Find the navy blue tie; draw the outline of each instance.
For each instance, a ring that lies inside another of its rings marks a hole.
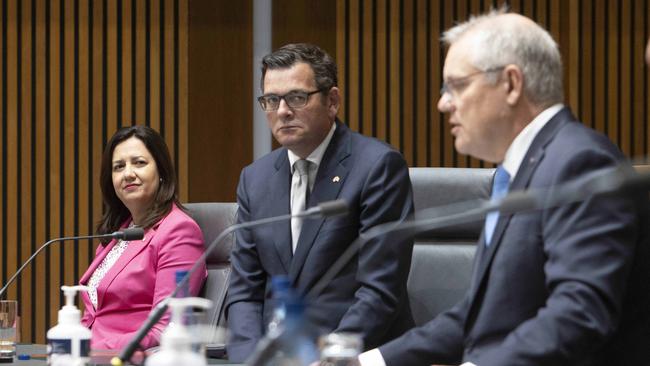
[[[494,201],[501,199],[507,194],[508,190],[510,177],[506,170],[500,165],[497,168],[493,182],[491,200]],[[486,246],[490,245],[491,240],[499,217],[499,212],[493,211],[486,216],[485,225],[485,242]]]

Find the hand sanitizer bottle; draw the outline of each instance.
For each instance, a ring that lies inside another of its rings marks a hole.
[[[78,366],[87,365],[90,360],[90,347],[91,331],[81,324],[81,312],[75,305],[74,301],[76,293],[80,290],[86,291],[89,289],[85,286],[61,286],[61,290],[63,291],[66,298],[66,303],[58,313],[58,324],[52,328],[47,333],[47,344],[48,356],[47,361],[48,365],[61,366]]]
[[[159,351],[148,357],[144,366],[176,366],[181,365],[204,366],[207,364],[204,356],[192,351],[191,347],[192,339],[182,320],[185,309],[191,306],[207,309],[212,306],[212,302],[206,299],[194,297],[188,297],[184,298],[168,298],[168,304],[172,314],[171,320],[161,337],[161,342]]]

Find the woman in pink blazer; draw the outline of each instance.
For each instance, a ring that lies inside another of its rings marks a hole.
[[[125,227],[140,226],[145,230],[144,239],[137,241],[110,240],[99,246],[94,260],[80,280],[81,284],[89,286],[91,291],[82,294],[85,310],[82,323],[92,330],[91,349],[121,349],[126,345],[147,317],[152,308],[172,292],[175,286],[175,273],[179,270],[188,270],[202,254],[204,249],[203,236],[198,226],[183,210],[177,196],[176,177],[168,150],[162,137],[153,129],[143,126],[134,126],[119,130],[109,141],[103,154],[100,175],[100,182],[105,208],[105,212],[98,226],[97,233],[110,233]],[[143,349],[158,345],[161,333],[170,320],[167,313],[140,343]],[[190,279],[190,295],[197,295],[207,274],[204,264]]]

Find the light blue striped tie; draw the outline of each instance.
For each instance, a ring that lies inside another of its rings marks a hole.
[[[491,197],[492,202],[498,200],[504,197],[508,192],[510,176],[500,164],[497,168],[493,182]],[[499,212],[494,211],[487,214],[485,222],[485,242],[486,246],[489,246],[499,217]]]

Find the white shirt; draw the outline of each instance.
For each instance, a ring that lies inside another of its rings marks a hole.
[[[331,128],[324,140],[321,143],[306,159],[313,164],[309,164],[309,189],[312,190],[320,163],[329,144],[333,136],[333,134],[336,128],[336,123],[333,123]],[[298,174],[294,174],[294,163],[301,158],[292,151],[288,149],[288,156],[292,178],[292,187],[295,186],[300,178]],[[294,192],[290,192],[291,198]],[[291,201],[291,206],[294,204]]]
[[[558,103],[546,109],[536,116],[515,138],[507,150],[502,165],[510,176],[511,181],[516,175],[527,152],[534,139],[540,131],[564,106]],[[386,366],[385,362],[378,348],[375,348],[359,355],[359,361],[361,366]],[[477,366],[470,362],[465,362],[460,366]]]
[[[517,174],[522,162],[534,139],[540,131],[565,105],[558,103],[546,109],[537,115],[515,138],[507,150],[503,161],[501,164],[508,173],[511,181]]]
[[[128,241],[120,240],[114,245],[106,256],[96,268],[88,282],[88,291],[87,291],[89,298],[95,309],[96,309],[98,304],[97,289],[100,283],[107,273],[113,266],[127,248],[129,243]]]

